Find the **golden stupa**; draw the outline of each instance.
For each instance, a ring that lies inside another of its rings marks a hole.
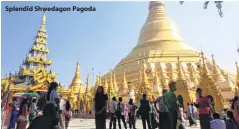
[[[228,99],[235,95],[235,82],[236,78],[234,74],[230,73],[216,65],[214,57],[211,59],[204,57],[203,53],[196,50],[189,46],[189,44],[183,39],[177,26],[171,18],[169,18],[166,12],[164,2],[160,1],[149,2],[149,13],[145,23],[141,29],[137,44],[133,49],[126,57],[122,59],[114,69],[117,83],[119,88],[118,94],[123,97],[125,101],[128,101],[129,87],[134,87],[136,101],[138,101],[143,93],[147,93],[150,99],[160,95],[162,88],[168,88],[168,81],[177,81],[177,89],[176,94],[183,96],[184,106],[185,108],[187,103],[192,103],[196,101],[195,90],[197,87],[201,87],[204,91],[204,95],[211,95],[214,101],[216,110],[221,110],[226,105],[228,105]],[[110,74],[109,73],[102,77],[104,78]]]

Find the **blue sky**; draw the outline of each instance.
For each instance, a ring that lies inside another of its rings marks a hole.
[[[50,50],[48,57],[54,61],[50,68],[57,73],[57,80],[66,85],[70,84],[74,76],[77,60],[81,65],[81,73],[82,81],[85,82],[87,71],[93,69],[95,74],[99,72],[105,73],[117,65],[118,62],[128,54],[137,43],[139,32],[145,21],[148,14],[148,2],[2,2],[1,19],[2,18],[2,37],[1,52],[2,56],[1,71],[2,76],[11,71],[17,71],[25,56],[32,45],[36,34],[39,28],[43,13],[41,12],[12,12],[10,13],[5,11],[5,6],[46,6],[69,7],[74,6],[85,7],[92,6],[96,7],[96,12],[65,12],[61,13],[57,12],[47,12],[47,23],[46,27],[48,36],[48,47]],[[221,66],[235,73],[235,61],[239,59],[236,51],[237,43],[237,39],[239,42],[239,12],[239,2],[224,2],[223,5],[224,18],[219,17],[215,4],[210,3],[207,10],[202,9],[203,2],[186,2],[181,6],[176,2],[165,2],[168,15],[173,19],[180,29],[184,39],[196,49],[200,49],[200,45],[208,56],[214,53],[217,63]]]

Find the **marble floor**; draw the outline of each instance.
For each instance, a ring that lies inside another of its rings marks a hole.
[[[95,124],[94,119],[73,119],[70,121],[69,128],[67,129],[95,129]],[[138,129],[142,129],[142,124],[141,120],[137,120],[136,124],[136,128]],[[186,129],[201,129],[198,127],[190,127],[187,125],[186,124]],[[110,129],[108,128],[109,124],[109,120],[107,120],[106,126],[107,124],[107,129]],[[120,125],[123,126],[123,124]]]

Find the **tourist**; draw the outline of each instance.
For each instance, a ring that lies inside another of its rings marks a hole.
[[[152,129],[156,129],[158,126],[158,124],[155,117],[156,117],[156,110],[153,103],[154,102],[150,102],[150,109],[151,107],[150,113],[151,123],[151,127]]]
[[[121,119],[124,125],[124,128],[127,129],[127,125],[126,124],[124,110],[125,106],[123,102],[122,101],[122,97],[119,97],[119,101],[117,105],[116,115],[118,119],[118,123],[119,129],[121,129],[121,125],[120,121]]]
[[[239,124],[239,100],[238,96],[235,96],[232,102],[232,106],[231,107],[233,114],[235,121],[236,119],[237,124]]]
[[[58,126],[58,121],[56,115],[57,117],[57,113],[55,109],[55,105],[51,103],[50,103],[48,104],[47,104],[43,110],[43,115],[37,117],[33,120],[28,129],[64,129],[60,126]]]
[[[177,117],[177,129],[185,129],[185,125],[184,125],[186,122],[184,115],[183,106],[180,104],[178,105],[179,109]]]
[[[72,116],[71,106],[69,101],[66,101],[65,108],[63,111],[63,113],[65,120],[65,129],[67,129],[69,124],[69,122]]]
[[[148,129],[151,129],[150,118],[150,103],[146,98],[146,94],[143,94],[141,101],[140,99],[140,104],[139,111],[141,115],[143,127],[143,129],[146,129],[146,122],[147,120]]]
[[[197,96],[198,97],[197,100],[194,105],[195,105],[196,108],[197,106],[199,113],[199,117],[200,125],[201,129],[211,129],[210,126],[210,108],[209,101],[207,97],[202,96],[202,90],[201,88],[197,88],[196,90]]]
[[[136,115],[135,114],[137,107],[133,102],[133,101],[132,97],[129,101],[128,105],[129,113],[128,111],[129,121],[129,128],[132,129],[136,129],[136,125],[135,127],[136,121]]]
[[[60,108],[60,97],[58,92],[57,91],[58,84],[56,82],[52,82],[52,84],[51,82],[47,93],[46,94],[45,99],[47,104],[50,103],[54,104],[56,108],[56,110],[57,112]]]
[[[12,103],[9,103],[7,107],[6,108],[5,112],[3,112],[2,111],[2,115],[4,113],[4,118],[3,116],[4,120],[4,125],[8,126],[9,124],[9,122],[11,117],[11,113],[13,106],[12,108]]]
[[[58,86],[59,85],[55,82],[51,82],[47,92],[45,96],[45,99],[47,104],[51,103],[55,105],[57,113],[57,117],[58,121],[60,124],[60,126],[64,127],[61,115],[60,104],[60,99],[61,99],[57,90]]]
[[[170,129],[176,129],[177,121],[178,107],[179,101],[178,103],[177,98],[174,92],[176,91],[176,82],[172,81],[168,83],[170,84],[169,85],[170,91],[165,94],[165,102],[168,108],[169,112],[170,125]]]
[[[111,129],[112,127],[112,121],[113,123],[113,129],[116,129],[116,114],[115,113],[117,109],[117,106],[116,97],[113,97],[112,100],[113,101],[109,103],[109,110],[111,114],[110,117],[111,115],[109,127]]]
[[[128,113],[129,111],[127,104],[123,104],[125,105],[124,108],[124,115],[126,123],[130,122],[129,121]]]
[[[27,120],[28,116],[28,99],[25,97],[24,97],[20,105],[19,113],[18,113],[17,128],[15,129],[26,129],[27,124],[28,122],[28,118]]]
[[[197,125],[195,114],[194,104],[192,102],[191,104],[192,114],[192,118],[195,124],[196,127]]]
[[[18,114],[17,116],[18,112],[14,103],[12,106],[11,116],[10,119],[10,123],[8,127],[8,129],[15,129],[16,124],[17,120],[17,118]]]
[[[238,129],[238,126],[233,116],[233,113],[231,111],[227,111],[227,115],[228,119],[226,121],[226,129]]]
[[[213,119],[210,123],[211,129],[226,129],[226,125],[223,120],[220,119],[220,117],[219,113],[215,113],[217,112],[213,113]]]
[[[31,100],[33,101],[32,102],[29,109],[30,114],[29,117],[29,123],[31,123],[33,119],[37,116],[37,112],[36,101],[38,99],[35,98]]]
[[[195,124],[193,117],[193,111],[192,113],[193,108],[192,110],[193,106],[192,108],[191,104],[187,103],[188,107],[188,115],[189,125],[191,126]]]
[[[227,110],[228,109],[224,108],[221,114],[222,118],[224,121],[225,123],[227,120]]]
[[[97,91],[95,95],[94,101],[96,102],[94,102],[95,106],[95,119],[96,129],[106,129],[106,111],[108,98],[107,94],[104,93],[104,89],[103,86],[98,86]]]
[[[154,106],[156,110],[159,114],[159,128],[162,129],[168,129],[170,127],[169,116],[169,112],[167,106],[164,102],[164,96],[166,92],[167,94],[167,89],[163,89],[162,92],[163,95],[157,98],[157,99],[154,104]],[[156,105],[157,102],[159,106],[159,111]]]

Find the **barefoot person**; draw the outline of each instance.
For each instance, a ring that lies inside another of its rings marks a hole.
[[[66,101],[65,110],[64,109],[63,114],[65,118],[65,129],[67,129],[69,124],[69,122],[72,116],[71,106],[69,101]]]
[[[96,129],[106,129],[106,110],[108,98],[107,94],[104,93],[104,89],[103,86],[98,86],[97,91],[95,95],[94,101],[95,103],[95,119]]]
[[[210,126],[210,108],[209,101],[207,97],[202,96],[202,90],[201,88],[197,88],[196,91],[198,97],[196,103],[195,102],[195,107],[197,107],[199,112],[199,116],[200,124],[201,129],[211,129]]]

